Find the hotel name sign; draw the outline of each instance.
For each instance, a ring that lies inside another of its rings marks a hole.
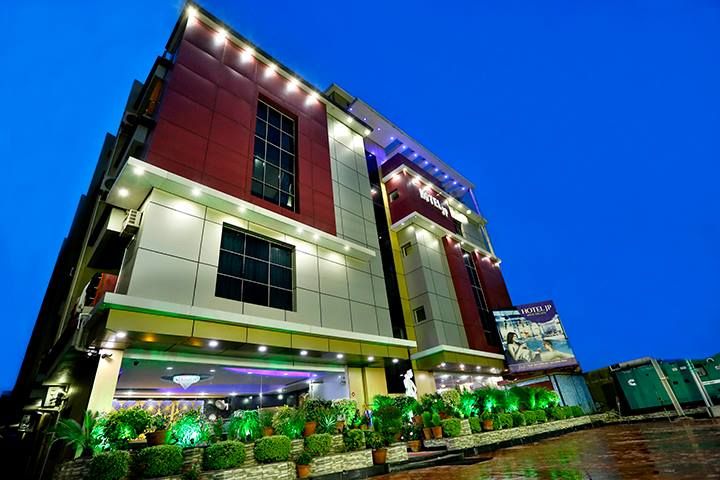
[[[439,199],[434,196],[430,193],[430,189],[424,188],[420,188],[419,193],[421,198],[433,206],[441,212],[444,217],[449,217],[449,212],[447,208],[441,203]]]

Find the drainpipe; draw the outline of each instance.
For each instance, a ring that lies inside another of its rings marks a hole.
[[[707,408],[708,413],[709,417],[713,417],[714,410],[712,401],[710,397],[707,393],[706,389],[697,372],[694,366],[691,361],[686,359],[685,361],[687,366],[696,385]]]

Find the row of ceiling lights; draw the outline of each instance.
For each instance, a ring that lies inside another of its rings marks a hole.
[[[245,45],[240,54],[241,61],[245,63],[251,62],[255,60],[261,61],[257,56],[255,51],[250,45]],[[301,84],[300,80],[294,77],[292,77],[287,80],[286,91],[291,92],[301,91],[307,88]],[[267,78],[276,74],[278,70],[277,64],[271,63],[267,63],[265,66],[264,76]],[[309,105],[319,101],[320,96],[318,91],[310,90],[304,104]],[[215,34],[215,42],[218,44],[225,42],[228,36],[227,30],[221,28]],[[194,21],[197,17],[198,13],[197,9],[192,6],[187,7],[188,22]],[[354,120],[352,116],[348,115],[345,119],[347,124],[352,124]],[[368,135],[372,132],[366,128],[363,134]]]

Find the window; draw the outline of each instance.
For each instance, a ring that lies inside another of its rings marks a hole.
[[[421,306],[413,310],[413,315],[416,323],[419,323],[426,320],[427,319],[424,307],[425,306]]]
[[[287,310],[293,310],[293,251],[292,247],[262,238],[236,228],[224,225],[222,233],[215,295],[219,297]]]
[[[388,194],[389,202],[392,202],[398,199],[399,198],[399,194],[397,190],[394,190]]]
[[[253,194],[270,202],[294,211],[296,207],[295,189],[296,159],[296,129],[294,120],[263,101],[258,100],[254,147],[253,169],[251,190]]]
[[[463,259],[470,281],[475,302],[479,312],[482,323],[485,336],[488,341],[492,345],[499,345],[499,340],[494,325],[494,316],[489,310],[486,303],[476,266],[472,259],[471,254],[467,252],[463,252]]]
[[[404,257],[406,257],[413,253],[413,245],[409,242],[401,246],[401,251]]]

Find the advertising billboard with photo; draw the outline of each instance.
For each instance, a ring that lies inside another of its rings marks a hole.
[[[567,336],[558,316],[554,303],[550,301],[529,304],[516,306],[511,309],[500,310],[494,311],[495,319],[504,350],[509,369],[513,372],[524,372],[579,365],[569,345]]]

